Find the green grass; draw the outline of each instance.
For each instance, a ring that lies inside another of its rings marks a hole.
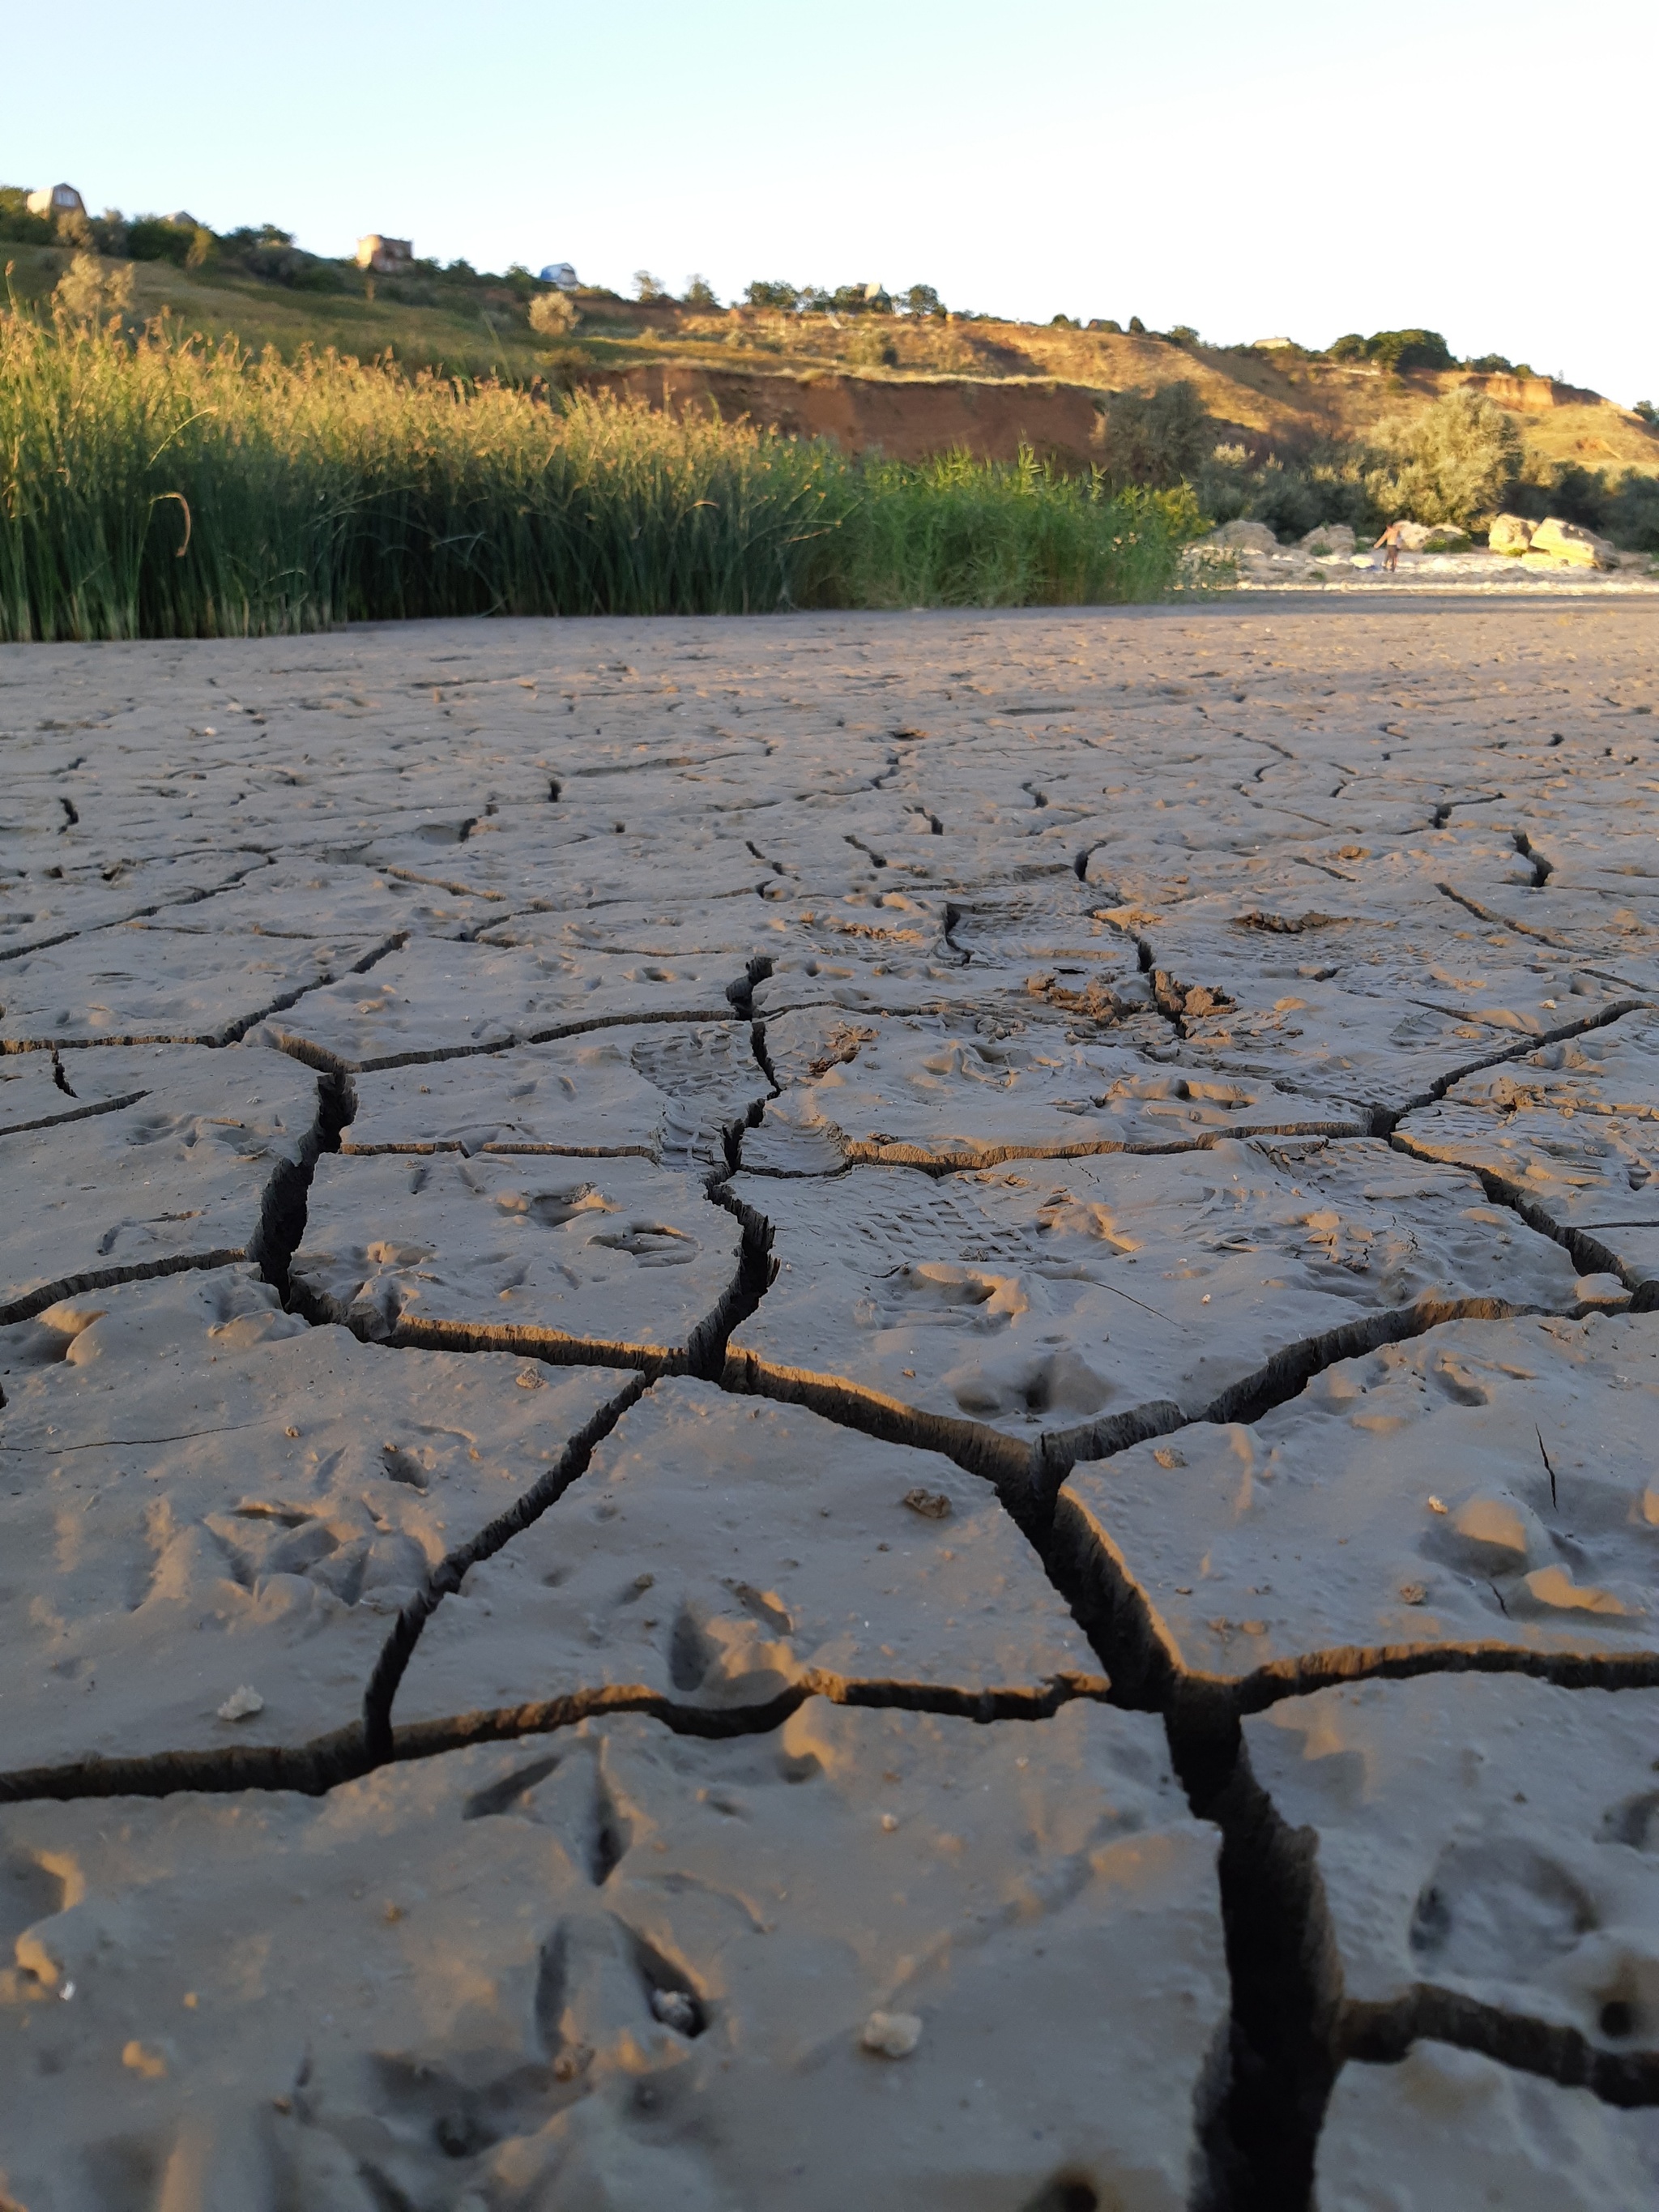
[[[1170,494],[1133,489],[1109,496],[1099,475],[1069,478],[1026,449],[1013,464],[981,463],[959,452],[915,465],[870,459],[859,471],[860,501],[844,533],[840,574],[847,604],[867,607],[1084,605],[1157,599],[1171,588],[1182,546],[1201,527],[1195,501],[1185,489]]]
[[[1107,495],[1097,480],[1070,480],[1036,464],[981,465],[959,455],[921,467],[848,461],[836,447],[700,416],[682,420],[594,396],[561,397],[501,384],[463,384],[322,352],[288,362],[152,323],[143,334],[44,320],[19,309],[0,316],[0,640],[251,635],[322,628],[344,621],[442,615],[754,612],[785,607],[1073,604],[1156,597],[1172,584],[1181,544],[1198,521],[1188,494]]]

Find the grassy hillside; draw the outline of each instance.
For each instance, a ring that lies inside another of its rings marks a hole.
[[[1151,334],[931,315],[793,313],[750,307],[699,312],[665,300],[647,305],[595,291],[575,295],[580,320],[568,339],[549,340],[531,329],[527,307],[542,288],[520,271],[502,278],[425,266],[412,278],[371,279],[350,266],[293,254],[289,276],[253,274],[235,254],[220,251],[198,269],[158,258],[134,263],[134,310],[141,318],[167,312],[212,340],[231,333],[256,351],[271,345],[289,362],[307,345],[367,359],[390,353],[407,368],[525,384],[538,377],[565,386],[670,368],[697,372],[714,397],[734,377],[757,419],[785,422],[795,396],[756,382],[768,377],[811,387],[830,376],[888,387],[881,414],[890,449],[915,454],[953,443],[958,415],[931,397],[939,386],[1054,384],[1091,395],[1188,381],[1220,432],[1258,453],[1301,454],[1322,441],[1363,441],[1381,421],[1429,404],[1448,391],[1473,382],[1514,416],[1536,465],[1659,475],[1659,437],[1650,422],[1593,393],[1530,374],[1420,368],[1392,371],[1375,361],[1335,361],[1294,349],[1221,348]],[[70,260],[73,246],[0,240],[18,299],[44,303]],[[987,453],[1012,459],[1019,427],[1004,411]],[[858,441],[862,410],[852,409],[838,434]],[[660,383],[635,377],[631,389],[656,391]],[[334,288],[308,289],[293,275]]]

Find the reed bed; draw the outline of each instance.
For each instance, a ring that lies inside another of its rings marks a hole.
[[[464,614],[741,613],[792,607],[1073,604],[1157,597],[1169,587],[1196,514],[1182,495],[1107,494],[1098,479],[1070,479],[1034,461],[983,465],[959,454],[921,467],[848,460],[837,448],[704,416],[674,417],[607,398],[462,383],[322,352],[290,363],[155,324],[135,332],[118,318],[42,320],[15,310],[0,314],[0,640],[252,635],[319,629],[349,621]]]

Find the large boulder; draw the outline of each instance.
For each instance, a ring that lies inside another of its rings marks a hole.
[[[1431,553],[1463,551],[1469,547],[1471,541],[1468,532],[1452,522],[1429,526],[1422,550]]]
[[[1340,557],[1350,556],[1355,551],[1355,532],[1352,526],[1345,523],[1321,525],[1306,533],[1300,541],[1301,549],[1315,557]]]
[[[1279,542],[1273,530],[1264,523],[1241,518],[1220,526],[1206,543],[1231,550],[1269,553],[1279,550]]]
[[[1535,526],[1526,519],[1510,514],[1500,514],[1492,521],[1489,533],[1489,548],[1494,553],[1517,558],[1528,550],[1534,536]]]
[[[1531,556],[1547,556],[1555,563],[1587,568],[1611,568],[1618,565],[1618,554],[1609,541],[1580,526],[1557,518],[1547,518],[1534,529],[1528,550]]]

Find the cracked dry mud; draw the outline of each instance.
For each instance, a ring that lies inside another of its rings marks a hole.
[[[28,2212],[1416,2212],[1646,2204],[1659,2183],[1659,867],[1648,618],[1626,605],[1423,605],[746,621],[436,624],[264,644],[10,649],[0,662],[0,2205]]]

